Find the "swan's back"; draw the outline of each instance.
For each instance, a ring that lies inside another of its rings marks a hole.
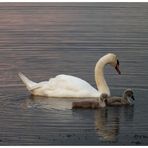
[[[99,94],[97,90],[94,88],[87,82],[79,78],[69,75],[68,75],[60,74],[62,75],[57,75],[55,78],[51,78],[49,81],[48,87],[57,93],[56,95],[61,95],[61,97],[98,97]]]
[[[54,81],[56,85],[58,85],[60,87],[62,86],[67,89],[78,90],[82,89],[86,89],[92,91],[96,91],[96,89],[95,89],[87,82],[79,78],[74,76],[61,74],[61,75],[56,76],[55,78],[51,78],[51,81]]]
[[[21,74],[19,74],[19,75],[21,79],[24,83],[29,91],[30,91],[32,95],[42,96],[51,97],[79,97],[77,98],[86,97],[99,97],[100,93],[87,82],[81,79],[70,75],[66,75],[62,74],[63,75],[58,75],[55,77],[48,80],[50,81],[45,81],[38,83],[36,83],[28,79],[25,75]]]

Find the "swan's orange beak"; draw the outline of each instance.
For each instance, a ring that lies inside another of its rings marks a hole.
[[[119,61],[117,59],[117,64],[115,68],[119,75],[121,74],[119,67]]]

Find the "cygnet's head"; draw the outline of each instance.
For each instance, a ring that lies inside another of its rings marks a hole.
[[[132,89],[126,89],[123,94],[123,97],[128,100],[133,99],[131,100],[135,100],[134,95]]]
[[[101,107],[105,107],[107,105],[107,101],[108,95],[104,93],[103,92],[100,96],[100,100],[99,103]]]

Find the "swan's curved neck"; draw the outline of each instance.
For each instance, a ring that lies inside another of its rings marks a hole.
[[[107,63],[107,61],[101,59],[96,63],[95,70],[95,79],[97,87],[100,93],[100,94],[105,93],[109,96],[110,96],[110,90],[105,80],[104,75],[104,68]]]

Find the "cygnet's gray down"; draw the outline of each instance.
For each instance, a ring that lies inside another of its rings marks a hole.
[[[109,106],[117,106],[128,105],[132,105],[133,104],[133,100],[135,100],[133,93],[134,92],[130,89],[126,89],[121,97],[114,96],[110,97],[106,96],[108,95],[102,94],[102,96],[100,97],[104,97],[105,100],[106,98],[106,105]]]
[[[81,108],[85,109],[89,108],[90,109],[96,109],[101,107],[110,106],[119,106],[126,105],[130,105],[134,104],[132,102],[132,100],[136,100],[134,98],[133,91],[130,89],[126,89],[121,97],[114,96],[110,97],[108,97],[108,95],[103,93],[103,95],[102,93],[98,102],[97,98],[96,100],[90,100],[92,99],[88,100],[78,101],[72,103],[72,107],[73,109],[77,108]]]
[[[74,101],[72,104],[72,109],[80,108],[85,109],[96,109],[101,107],[105,107],[106,105],[106,96],[105,98],[103,94],[99,101],[97,99],[93,100],[95,99],[88,99],[90,100],[86,99],[88,100],[78,101]]]

